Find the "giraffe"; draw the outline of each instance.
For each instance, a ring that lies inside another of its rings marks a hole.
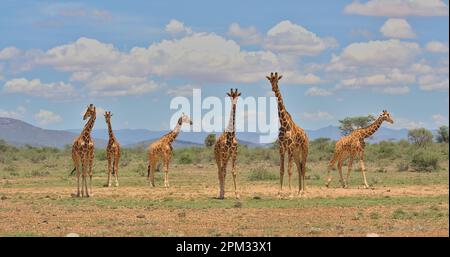
[[[168,172],[170,160],[172,156],[172,150],[173,152],[172,144],[175,139],[178,135],[181,129],[183,123],[193,124],[189,117],[183,113],[178,120],[176,127],[171,131],[162,137],[158,140],[149,145],[148,150],[148,156],[149,160],[147,172],[148,172],[147,178],[154,188],[155,185],[154,180],[154,175],[156,168],[156,166],[161,159],[163,161],[164,169],[164,187],[168,188],[169,186]]]
[[[105,111],[105,114],[104,114],[106,122],[108,126],[109,141],[106,149],[108,164],[108,180],[106,185],[107,187],[111,187],[111,173],[115,178],[115,186],[117,187],[119,186],[118,177],[118,167],[120,156],[120,145],[118,141],[115,137],[112,129],[111,122],[111,117],[114,115],[109,111],[110,112]]]
[[[74,140],[72,148],[72,158],[74,165],[74,169],[72,170],[72,174],[76,169],[77,175],[77,192],[76,196],[80,198],[80,175],[82,175],[81,196],[84,197],[84,196],[89,197],[89,192],[90,191],[92,196],[92,183],[94,151],[94,142],[92,139],[90,134],[94,125],[96,117],[96,109],[94,105],[90,104],[87,108],[82,120],[86,120],[89,116],[89,119],[79,136],[76,138]],[[87,180],[86,178],[89,171],[90,179],[90,190],[88,191]],[[80,164],[81,166],[81,174],[80,171]]]
[[[303,194],[306,188],[305,183],[306,164],[308,153],[308,138],[304,130],[295,124],[291,116],[287,111],[284,105],[281,93],[278,86],[278,81],[282,78],[281,74],[280,77],[277,72],[273,73],[265,77],[270,81],[273,93],[274,92],[278,102],[278,113],[280,125],[278,138],[280,161],[280,184],[279,197],[281,198],[283,185],[284,167],[285,153],[288,152],[288,164],[289,186],[290,195],[292,198],[291,181],[293,162],[295,162],[299,176],[299,187],[298,194]]]
[[[231,100],[232,104],[229,121],[224,133],[217,139],[214,148],[214,152],[216,163],[218,168],[219,190],[218,199],[224,199],[224,189],[226,173],[227,164],[229,159],[231,158],[233,180],[234,184],[235,194],[236,198],[240,198],[236,188],[236,162],[238,141],[237,141],[235,133],[235,118],[236,106],[238,98],[241,94],[236,88],[234,92],[232,88],[229,93],[227,93]]]
[[[369,137],[375,133],[379,128],[384,120],[392,124],[395,123],[391,117],[389,111],[383,110],[379,117],[370,125],[364,128],[359,128],[352,131],[349,135],[341,137],[336,143],[335,148],[334,154],[331,160],[328,165],[328,176],[326,186],[329,187],[330,182],[332,178],[330,172],[336,162],[338,163],[338,169],[341,181],[342,187],[347,189],[348,185],[348,181],[354,158],[358,155],[364,182],[364,187],[369,188],[366,178],[365,170],[364,157],[364,150],[365,144],[364,139]],[[345,182],[342,175],[342,168],[343,162],[348,158],[348,169],[347,174]]]

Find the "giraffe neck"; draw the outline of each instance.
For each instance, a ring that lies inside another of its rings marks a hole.
[[[108,127],[108,132],[110,141],[111,140],[115,140],[115,138],[112,128],[111,123],[109,120],[107,123]]]
[[[177,123],[176,127],[170,132],[169,133],[167,138],[170,145],[173,142],[178,135],[181,129],[181,127],[182,123]]]
[[[363,138],[367,138],[373,135],[380,127],[383,121],[383,120],[380,116],[379,118],[372,123],[372,124],[367,127],[361,129],[361,135]]]
[[[235,121],[236,105],[237,104],[233,103],[231,109],[229,121],[227,127],[225,131],[226,133],[227,138],[231,139],[232,138],[235,136]]]
[[[92,115],[91,115],[88,121],[84,127],[82,133],[85,138],[90,138],[90,134],[94,125],[95,119],[96,119],[96,115],[94,114]]]
[[[291,121],[291,117],[287,111],[286,110],[283,101],[281,93],[279,89],[277,89],[275,93],[276,98],[277,96],[278,108],[278,113],[280,124],[280,126],[285,128],[289,127],[289,122]]]

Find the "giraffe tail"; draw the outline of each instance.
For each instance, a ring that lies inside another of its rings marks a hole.
[[[151,177],[150,176],[151,167],[149,163],[147,169],[148,175],[147,173],[147,178]]]
[[[70,176],[72,176],[76,170],[76,167],[74,167],[70,174]]]

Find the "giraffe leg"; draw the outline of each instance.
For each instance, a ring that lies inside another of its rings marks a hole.
[[[72,153],[73,162],[76,170],[77,182],[77,192],[76,197],[80,197],[80,174],[79,159],[77,155],[76,154],[78,153]]]
[[[81,178],[82,176],[81,187],[81,196],[84,197],[85,195],[85,180],[86,170],[85,172],[86,168],[86,162],[85,158],[82,158],[82,171]]]
[[[112,168],[111,164],[112,166],[112,161],[110,157],[111,156],[107,156],[108,162],[108,177],[107,184],[104,186],[111,187],[111,178]]]
[[[90,195],[94,195],[92,193],[92,185],[93,169],[93,165],[94,151],[95,150],[91,149],[89,160],[89,191],[88,196]]]
[[[236,152],[234,152],[232,158],[232,172],[234,185],[235,193],[236,198],[239,199],[240,197],[237,191],[236,178],[237,174],[236,167],[236,159],[237,155]]]
[[[299,185],[298,186],[298,190],[297,194],[299,195],[301,192],[301,187],[302,189],[301,184],[302,186],[301,177],[301,162],[299,157],[298,156],[294,158],[296,167],[297,168],[298,176],[298,181]]]
[[[113,164],[114,169],[113,171],[115,175],[115,186],[118,187],[119,185],[118,178],[118,174],[119,160],[119,156],[116,156],[114,160],[114,166]]]
[[[348,161],[348,168],[345,182],[345,186],[343,187],[348,188],[349,178],[349,177],[352,167],[354,157],[352,156],[351,156]]]
[[[337,159],[337,156],[335,155],[333,155],[333,157],[331,161],[329,163],[327,169],[327,180],[326,184],[325,184],[327,188],[328,188],[332,179],[332,177],[331,170],[332,170],[335,163]]]
[[[168,176],[169,168],[169,164],[170,160],[169,159],[165,161],[164,164],[165,172],[164,170],[165,176],[165,187],[168,188],[169,188],[169,181]]]
[[[82,181],[82,197],[89,197],[89,194],[87,184],[87,174],[88,164],[87,160],[84,160],[83,163]]]
[[[227,162],[225,161],[223,161],[221,166],[221,170],[219,174],[220,186],[219,197],[217,198],[221,199],[224,199],[225,189],[224,190],[225,184],[226,170]]]
[[[284,171],[284,167],[285,151],[283,147],[281,145],[280,148],[280,189],[278,194],[279,198],[281,198],[283,182]]]
[[[343,177],[342,172],[343,161],[342,159],[338,161],[338,169],[340,177],[341,184],[344,189],[345,187],[344,181]]]
[[[292,172],[293,174],[292,170],[293,162],[293,154],[292,152],[288,152],[288,179],[289,191],[290,197],[293,197],[292,193],[291,184]]]
[[[302,190],[299,192],[302,194],[304,194],[306,190],[305,179],[306,169],[307,153],[303,153],[301,163],[301,182],[302,180],[301,187],[298,189]]]
[[[366,178],[365,169],[364,156],[364,152],[360,152],[359,154],[360,156],[360,161],[361,169],[363,176],[364,182],[364,186],[367,190],[369,188]]]
[[[81,175],[78,169],[77,167],[77,195],[75,196],[80,197],[80,175]]]

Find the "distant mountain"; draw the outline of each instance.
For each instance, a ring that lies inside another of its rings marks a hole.
[[[128,145],[135,144],[139,142],[146,141],[146,140],[159,138],[163,135],[169,131],[152,131],[145,129],[120,129],[118,130],[114,130],[114,134],[116,138],[117,138],[121,145]],[[95,138],[103,139],[107,141],[109,138],[108,129],[94,129],[91,135]],[[79,133],[82,129],[71,129],[67,131],[75,133]]]
[[[27,144],[32,146],[41,147],[45,146],[48,147],[54,147],[61,148],[68,144],[72,144],[74,138],[78,136],[78,134],[66,131],[54,130],[49,130],[40,128],[19,120],[10,118],[0,118],[0,138],[12,145],[19,146],[23,146]],[[97,147],[105,147],[107,142],[105,140],[93,138]]]
[[[120,129],[114,131],[116,137],[122,145],[126,146],[138,144],[144,142],[151,142],[159,138],[170,131],[152,131],[144,129]],[[367,140],[368,142],[375,143],[382,141],[389,141],[391,140],[396,141],[407,138],[408,129],[393,129],[381,127],[373,137]],[[341,136],[341,132],[338,126],[329,126],[314,130],[305,130],[310,140],[313,140],[322,137],[329,138],[333,140],[338,140]],[[236,133],[239,143],[251,147],[265,146],[267,144],[260,144],[260,134],[253,132],[238,132]],[[209,132],[182,132],[178,135],[177,140],[181,142],[190,142],[199,145],[203,145],[205,139]],[[94,137],[108,140],[108,133],[106,129],[99,129],[92,132]],[[75,130],[69,130],[72,131],[80,131],[80,129]],[[213,133],[217,136],[221,133]]]
[[[0,138],[11,144],[19,146],[27,144],[35,146],[42,146],[63,147],[67,144],[71,144],[73,139],[80,133],[81,129],[73,129],[65,131],[59,130],[48,130],[39,128],[19,120],[8,118],[0,118]],[[167,131],[152,131],[145,129],[118,129],[113,132],[123,147],[136,147],[140,146],[147,147],[152,142],[169,132]],[[385,127],[381,127],[374,136],[366,140],[371,143],[376,143],[382,141],[395,141],[407,139],[408,129],[392,129]],[[199,146],[204,145],[204,138],[211,133],[205,132],[185,132],[181,131],[174,144],[176,148],[182,147]],[[320,137],[324,137],[336,140],[342,136],[338,126],[328,126],[314,130],[306,130],[307,135],[311,141]],[[260,144],[260,134],[252,132],[236,132],[239,143],[251,147],[263,147],[269,144]],[[92,135],[95,141],[96,147],[105,147],[108,139],[108,133],[107,129],[92,130]],[[215,133],[217,136],[221,133]]]
[[[407,129],[392,129],[384,127],[380,127],[380,129],[370,138],[366,141],[372,143],[377,143],[381,141],[398,141],[403,139],[407,139],[408,131]],[[335,126],[329,126],[315,130],[305,130],[310,140],[313,140],[322,137],[329,138],[332,140],[338,140],[342,135],[339,127]]]
[[[175,149],[179,148],[192,147],[201,147],[204,145],[202,144],[196,144],[196,143],[179,140],[175,140],[172,145]],[[152,143],[157,140],[158,140],[158,138],[154,138],[156,139],[147,140],[132,144],[126,145],[123,146],[126,148],[135,148],[139,147],[146,148]]]

